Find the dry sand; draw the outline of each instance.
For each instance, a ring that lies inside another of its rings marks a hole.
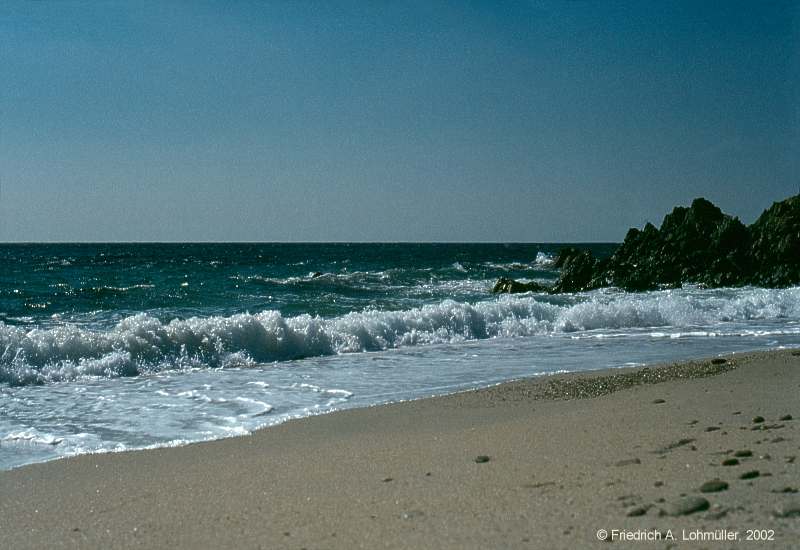
[[[699,361],[671,366],[532,379],[455,395],[338,413],[289,422],[245,437],[175,448],[79,457],[0,472],[0,548],[500,548],[799,548],[800,540],[800,352],[782,351],[733,356],[724,364]],[[628,530],[629,536],[676,537],[655,542],[597,541],[599,530]],[[723,542],[681,540],[692,533],[738,536],[738,540]],[[718,479],[728,484],[723,491],[701,493],[703,483]],[[775,540],[764,542],[746,541],[748,528]],[[688,513],[690,506],[709,509]]]

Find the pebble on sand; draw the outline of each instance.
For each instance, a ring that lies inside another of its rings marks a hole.
[[[626,516],[631,517],[636,517],[645,515],[648,511],[650,507],[649,505],[638,505],[640,506],[635,506],[631,508],[626,512]]]
[[[728,489],[729,485],[727,482],[719,480],[712,480],[702,484],[699,489],[701,493],[709,493],[723,491]]]
[[[490,457],[486,455],[479,455],[473,460],[477,463],[485,463],[490,461]]]
[[[774,510],[773,515],[781,518],[800,517],[800,502],[796,501],[794,502],[790,502],[779,506]]]
[[[710,506],[710,504],[708,500],[702,497],[694,496],[689,496],[669,504],[663,511],[666,515],[675,516],[689,515],[696,512],[708,510]]]
[[[738,459],[734,458],[728,458],[730,459],[725,459],[722,463],[723,466],[732,466],[739,465],[740,463]]]
[[[634,458],[630,459],[622,460],[618,461],[615,465],[618,467],[621,467],[630,465],[641,464],[641,460],[638,458]]]
[[[740,450],[735,452],[733,456],[741,458],[746,457],[751,457],[752,455],[752,451],[746,449],[744,450]]]
[[[753,471],[748,471],[741,474],[739,477],[744,480],[748,479],[752,479],[756,478],[760,476],[760,472],[757,470],[751,470]]]
[[[792,415],[790,414],[785,414],[787,415],[783,415],[778,419],[781,421],[788,421],[793,419]]]
[[[766,419],[762,416],[754,416],[752,420],[753,423],[763,423],[765,420]]]
[[[652,403],[657,404],[661,404],[666,403],[666,400],[662,399],[663,398],[654,399]]]

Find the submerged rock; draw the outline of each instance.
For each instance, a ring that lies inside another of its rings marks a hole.
[[[537,292],[547,292],[551,290],[550,287],[534,282],[524,283],[505,277],[501,277],[494,286],[492,290],[493,293],[514,293]]]

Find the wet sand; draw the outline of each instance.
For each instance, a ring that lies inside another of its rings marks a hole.
[[[660,366],[530,379],[443,397],[342,412],[289,422],[245,437],[175,448],[75,457],[0,473],[0,548],[570,548],[797,548],[800,534],[800,352],[778,351]],[[773,538],[770,542],[747,541],[748,530],[757,530],[750,536]],[[661,540],[639,543],[626,537]]]

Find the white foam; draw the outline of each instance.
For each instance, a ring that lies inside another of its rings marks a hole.
[[[366,310],[328,319],[307,315],[286,318],[276,311],[172,320],[166,323],[144,313],[129,317],[107,330],[92,330],[67,323],[47,329],[12,326],[0,323],[0,383],[31,384],[89,376],[116,377],[166,369],[219,368],[242,367],[297,358],[494,338],[591,331],[620,331],[649,328],[654,337],[707,336],[718,334],[716,324],[771,320],[794,321],[800,320],[800,288],[778,289],[725,289],[712,291],[693,288],[636,294],[607,290],[577,295],[545,296],[504,296],[474,303],[449,300],[408,310],[392,311]],[[664,331],[662,326],[681,330]]]

